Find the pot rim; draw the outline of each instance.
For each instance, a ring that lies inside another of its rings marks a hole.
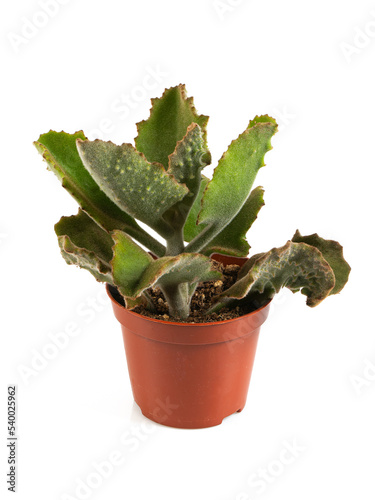
[[[141,318],[148,321],[160,324],[183,327],[206,327],[210,326],[227,324],[242,320],[258,313],[269,306],[273,299],[269,299],[264,305],[257,309],[248,313],[238,317],[225,320],[208,322],[191,323],[187,322],[183,322],[167,321],[149,317],[135,312],[127,308],[120,304],[112,294],[110,288],[114,286],[106,283],[106,288],[107,294],[111,300],[111,301],[115,302],[116,306],[124,310],[128,313],[132,315],[137,318]]]

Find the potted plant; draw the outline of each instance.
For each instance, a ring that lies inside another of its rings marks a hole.
[[[350,270],[338,242],[323,239],[316,234],[304,237],[298,231],[284,246],[247,258],[250,247],[245,237],[264,202],[262,187],[252,188],[258,170],[264,166],[264,156],[271,148],[271,139],[277,130],[276,120],[266,115],[255,117],[222,156],[210,180],[200,172],[211,160],[206,141],[207,116],[198,114],[183,85],[166,89],[161,98],[153,99],[150,117],[139,123],[135,146],[87,139],[82,131],[72,134],[51,131],[40,136],[35,146],[66,189],[81,206],[77,215],[62,218],[55,227],[62,255],[67,262],[88,270],[98,281],[106,283],[115,314],[122,327],[129,372],[134,397],[144,415],[157,422],[176,427],[195,428],[217,425],[227,416],[244,408],[260,326],[267,317],[270,301],[283,286],[307,296],[307,305],[314,307],[329,295],[339,293],[347,281]],[[145,231],[138,221],[147,225],[165,240],[165,245]]]

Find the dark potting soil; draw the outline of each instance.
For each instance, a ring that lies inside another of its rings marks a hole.
[[[144,316],[165,321],[169,321],[187,323],[203,323],[221,321],[227,320],[239,317],[256,309],[248,304],[244,305],[240,305],[232,309],[223,308],[218,313],[204,314],[213,304],[215,297],[227,289],[235,283],[240,267],[237,265],[229,265],[225,266],[221,263],[214,261],[214,268],[218,270],[223,274],[223,278],[219,280],[199,284],[192,298],[190,312],[188,319],[180,320],[169,316],[168,305],[159,287],[152,287],[147,290],[152,299],[153,304],[155,308],[155,312],[151,312],[143,306],[139,306],[134,309],[135,312]]]

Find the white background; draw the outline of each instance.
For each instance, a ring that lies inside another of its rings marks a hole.
[[[375,125],[375,3],[362,0],[317,0],[311,3],[294,0],[223,0],[157,1],[73,0],[50,4],[49,14],[43,14],[42,1],[21,0],[1,3],[1,214],[0,227],[2,344],[1,349],[1,496],[6,490],[6,384],[19,385],[18,498],[24,500],[110,499],[217,500],[375,499],[375,343],[373,313],[374,225],[373,184]],[[132,141],[137,132],[134,123],[148,117],[151,97],[160,96],[165,87],[184,82],[199,112],[210,115],[208,138],[215,164],[232,139],[242,132],[255,114],[268,113],[276,117],[281,127],[255,185],[264,185],[266,204],[249,237],[253,253],[284,244],[298,227],[303,234],[317,233],[341,242],[353,270],[348,285],[340,295],[329,298],[315,309],[306,308],[303,296],[284,291],[274,301],[270,317],[262,329],[247,405],[243,413],[230,416],[219,427],[193,431],[167,428],[147,421],[133,403],[120,330],[101,287],[89,274],[63,262],[52,227],[62,215],[76,214],[77,206],[47,169],[31,143],[50,129],[72,132],[83,128],[91,139],[100,135],[119,143]],[[25,375],[51,342],[51,337],[68,330],[76,334],[51,360],[39,361],[38,370]],[[116,451],[117,461],[105,479],[95,474],[95,465],[111,459]],[[288,465],[280,462],[287,445],[298,446]],[[256,483],[265,468],[268,479]]]

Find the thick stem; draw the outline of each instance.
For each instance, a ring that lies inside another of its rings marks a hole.
[[[182,284],[174,285],[162,286],[160,287],[168,304],[169,308],[169,312],[170,316],[180,319],[185,319],[189,316],[190,310],[190,306],[188,290],[188,283],[180,283]]]
[[[166,240],[167,242],[166,256],[175,256],[180,254],[184,252],[185,245],[184,243],[183,232],[183,228],[178,228],[180,229],[176,230],[172,237]]]

